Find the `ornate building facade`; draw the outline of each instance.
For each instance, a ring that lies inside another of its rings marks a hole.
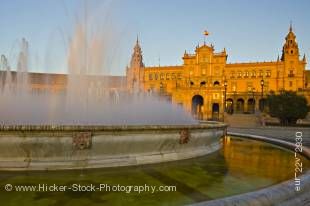
[[[207,45],[205,44],[196,46],[195,53],[191,55],[185,51],[183,58],[183,65],[177,66],[164,66],[148,67],[144,66],[142,55],[142,51],[138,39],[135,45],[130,64],[126,71],[127,85],[127,90],[134,91],[154,92],[166,97],[175,104],[183,106],[185,110],[192,113],[197,119],[222,119],[225,110],[229,113],[254,113],[263,109],[265,99],[267,94],[273,91],[278,92],[282,90],[291,90],[305,95],[310,103],[310,73],[306,69],[306,58],[304,54],[300,59],[299,50],[295,35],[291,26],[287,35],[286,35],[281,57],[274,61],[268,62],[232,63],[227,63],[227,54],[225,49],[219,52],[215,52],[213,45]]]

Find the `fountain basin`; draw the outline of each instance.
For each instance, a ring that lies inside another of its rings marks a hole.
[[[309,204],[310,198],[310,171],[307,166],[309,163],[308,161],[310,158],[310,148],[303,146],[302,151],[295,153],[295,162],[289,162],[295,166],[295,178],[291,179],[269,187],[255,191],[214,200],[210,201],[204,201],[199,203],[191,204],[191,206],[233,206],[237,205],[250,206],[291,206],[300,205],[305,206]],[[244,138],[269,143],[295,152],[296,144],[273,138],[264,136],[255,135],[229,132],[228,135],[236,136]],[[301,163],[302,165],[306,166],[301,169],[303,175],[296,176],[298,171],[296,167],[297,164],[296,159],[300,160],[297,154],[298,153],[304,157],[305,157],[307,162]],[[295,190],[297,186],[299,189]],[[292,155],[294,158],[294,153]]]
[[[190,125],[148,125],[116,126],[33,126],[29,125],[25,126],[0,126],[0,170],[51,170],[70,169],[93,168],[125,166],[156,163],[186,159],[202,156],[215,151],[219,149],[221,144],[220,139],[226,134],[226,125],[221,123],[207,122],[201,122],[200,124]]]

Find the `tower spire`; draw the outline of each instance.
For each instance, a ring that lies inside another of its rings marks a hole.
[[[136,45],[134,47],[132,56],[130,66],[132,68],[139,68],[144,67],[143,61],[142,50],[140,46],[139,41],[138,35],[137,34]]]
[[[299,54],[299,50],[298,45],[296,40],[296,36],[293,31],[292,27],[292,23],[290,23],[289,31],[285,38],[285,43],[283,47],[282,52],[281,61],[284,61],[286,58],[291,57],[298,58]]]
[[[139,38],[137,33],[136,44],[139,44]]]

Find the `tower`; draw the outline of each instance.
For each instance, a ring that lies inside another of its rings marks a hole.
[[[282,50],[282,55],[281,60],[283,61],[294,60],[298,60],[299,56],[299,50],[298,45],[296,41],[296,36],[293,31],[292,26],[293,25],[290,25],[289,32],[286,37],[285,40],[286,40]]]
[[[296,91],[301,90],[304,88],[304,80],[303,75],[304,77],[305,64],[303,60],[299,58],[299,50],[298,45],[296,40],[296,36],[293,31],[292,25],[290,25],[288,34],[286,35],[285,40],[284,47],[283,45],[281,60],[284,64],[283,77],[284,77],[283,82],[283,89]]]
[[[127,84],[127,89],[129,89],[129,91],[139,92],[142,88],[143,84],[142,85],[143,79],[143,71],[144,65],[143,61],[142,50],[140,46],[138,36],[136,42],[130,62],[130,66],[126,68]]]

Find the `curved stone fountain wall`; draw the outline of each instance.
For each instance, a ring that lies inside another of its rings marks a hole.
[[[190,206],[310,206],[310,170],[303,172],[303,175],[297,177],[301,181],[300,191],[295,191],[295,179],[292,179],[273,186],[269,187],[256,191],[238,195],[228,197],[220,199],[208,201],[204,201],[199,203],[193,204]],[[294,151],[296,144],[268,137],[255,135],[236,133],[228,133],[229,135],[252,139],[255,140],[267,142],[276,145],[289,149]],[[310,160],[310,148],[304,146],[301,154]]]
[[[208,154],[220,148],[220,139],[226,132],[226,125],[219,123],[205,123],[195,125],[178,125],[166,126],[162,125],[158,126],[151,125],[135,126],[0,126],[0,170],[46,170],[69,169],[109,167],[135,165],[164,162],[192,158]]]

